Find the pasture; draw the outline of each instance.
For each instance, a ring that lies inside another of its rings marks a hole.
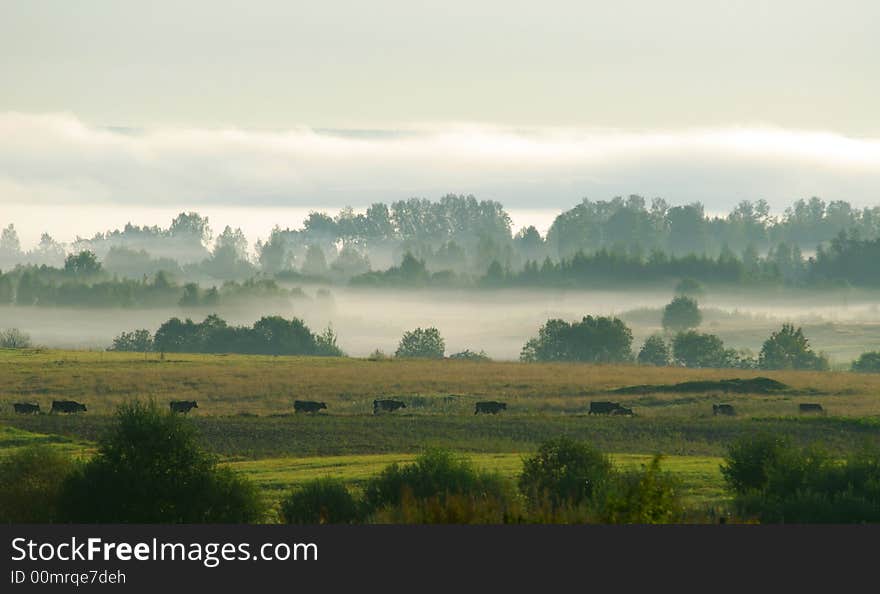
[[[135,399],[153,400],[165,407],[172,400],[197,400],[199,406],[187,415],[198,428],[204,444],[230,466],[251,475],[273,502],[302,480],[324,476],[339,477],[356,487],[390,463],[407,461],[426,446],[438,446],[469,454],[476,465],[512,478],[520,471],[522,459],[547,438],[564,435],[594,443],[621,465],[642,464],[654,453],[664,454],[664,468],[679,477],[688,504],[695,508],[716,507],[725,503],[719,465],[729,443],[740,436],[771,432],[803,445],[819,443],[842,456],[868,443],[880,444],[880,376],[842,372],[769,372],[565,364],[527,364],[511,362],[412,361],[219,355],[170,355],[38,350],[0,351],[0,454],[33,443],[44,443],[85,457],[112,422],[116,406]],[[610,391],[635,384],[670,385],[687,381],[761,377],[769,377],[786,385],[786,389],[765,393],[679,392],[669,388],[616,395]],[[14,415],[13,402],[35,402],[48,412],[55,398],[87,403],[87,413]],[[635,417],[588,415],[591,400],[611,400],[633,409]],[[406,402],[408,408],[373,416],[372,400],[391,397]],[[484,400],[506,401],[508,409],[497,414],[474,415],[474,403]],[[293,412],[294,400],[325,401],[327,409],[314,414]],[[798,403],[821,403],[828,415],[799,415]],[[712,403],[732,403],[736,416],[712,416]]]

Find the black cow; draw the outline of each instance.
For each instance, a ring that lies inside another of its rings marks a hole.
[[[296,400],[294,403],[294,408],[296,413],[302,412],[313,413],[317,412],[322,409],[328,408],[324,402],[308,401],[304,401]]]
[[[41,412],[39,404],[23,403],[14,403],[14,409],[15,413],[22,414],[37,414]]]
[[[170,408],[171,412],[177,412],[185,414],[189,412],[194,408],[198,408],[197,401],[170,401]]]
[[[61,412],[67,414],[87,411],[86,405],[73,401],[53,401],[51,411],[51,413]]]
[[[817,403],[800,403],[799,406],[799,412],[802,414],[825,414],[825,411],[821,405]]]
[[[506,403],[494,401],[484,401],[480,402],[477,402],[475,406],[475,415],[481,413],[496,414],[502,410],[506,410]]]
[[[736,414],[735,410],[733,406],[729,404],[713,404],[713,415],[718,415],[735,416]]]
[[[393,412],[400,408],[406,408],[406,404],[400,401],[389,399],[381,399],[379,400],[374,400],[373,405],[373,414],[378,414],[378,412],[383,411]]]
[[[596,401],[590,403],[589,415],[598,414],[625,415],[633,416],[633,412],[631,409],[621,406],[619,403],[606,401]]]

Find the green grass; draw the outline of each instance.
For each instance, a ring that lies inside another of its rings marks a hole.
[[[357,489],[389,464],[410,462],[415,458],[415,454],[380,454],[376,455],[325,456],[294,458],[290,457],[234,462],[228,465],[245,474],[259,485],[275,503],[296,485],[309,480],[327,477],[338,478]],[[700,508],[722,505],[726,500],[719,468],[721,461],[719,457],[699,456],[671,456],[663,458],[662,465],[663,469],[675,475],[680,482],[686,505],[692,508]],[[492,453],[472,454],[468,456],[478,468],[496,472],[513,480],[522,471],[522,461],[527,453]],[[612,454],[613,461],[622,468],[638,467],[649,462],[653,456],[645,454]]]

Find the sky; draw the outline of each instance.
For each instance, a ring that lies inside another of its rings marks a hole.
[[[779,210],[795,199],[815,195],[869,206],[880,199],[880,82],[878,74],[880,3],[873,1],[752,0],[562,1],[529,2],[482,0],[340,2],[177,0],[173,2],[0,0],[0,207],[0,225],[12,216],[34,236],[40,223],[56,228],[74,222],[102,229],[126,215],[153,209],[328,209],[417,196],[436,198],[449,192],[474,194],[525,211],[568,209],[584,197],[603,199],[636,193],[677,203],[698,200],[721,212],[742,199],[764,198]],[[23,207],[45,214],[21,221]],[[97,214],[72,219],[77,209]]]

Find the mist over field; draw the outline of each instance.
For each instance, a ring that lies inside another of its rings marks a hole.
[[[188,308],[117,309],[0,307],[0,328],[15,326],[30,334],[35,344],[52,348],[105,349],[119,333],[144,328],[153,332],[170,317],[191,318],[197,322],[215,312],[232,325],[250,325],[262,316],[301,317],[314,332],[331,325],[338,335],[339,346],[349,356],[366,357],[377,349],[392,356],[404,332],[417,327],[437,327],[445,340],[447,355],[466,350],[484,351],[495,360],[518,360],[522,347],[548,319],[580,320],[585,315],[621,316],[633,331],[635,351],[650,334],[662,332],[661,311],[673,296],[672,287],[636,291],[528,290],[411,290],[407,291],[305,286],[303,296],[284,303],[259,301],[249,305]],[[832,364],[846,365],[864,351],[880,348],[880,291],[795,293],[788,291],[761,294],[745,291],[722,291],[710,293],[700,300],[704,320],[699,330],[718,335],[730,347],[758,352],[767,336],[787,321],[803,325],[814,349],[829,354]]]

